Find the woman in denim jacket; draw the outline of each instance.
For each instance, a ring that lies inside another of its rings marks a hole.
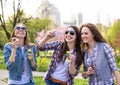
[[[116,64],[112,50],[112,48],[107,44],[105,39],[102,36],[95,25],[90,23],[85,23],[87,24],[83,24],[80,28],[81,38],[83,42],[83,48],[86,48],[88,49],[85,49],[84,60],[84,71],[82,75],[82,76],[86,78],[89,77],[89,81],[88,85],[114,85],[114,78],[115,76],[117,83],[117,85],[120,85],[120,75]],[[113,76],[114,74],[114,77]]]
[[[20,23],[18,23],[14,28],[11,38],[11,42],[7,43],[6,44],[4,47],[4,58],[6,66],[9,71],[8,85],[34,85],[33,77],[32,74],[32,70],[36,70],[37,67],[36,62],[36,49],[35,45],[29,43],[28,37],[27,30],[24,24]],[[28,49],[30,49],[31,53],[29,56]]]
[[[55,41],[47,43],[46,44],[47,40],[48,40],[54,37],[55,37],[54,32],[55,31],[49,31],[47,35],[43,38],[44,39],[40,41],[38,46],[39,50],[45,51],[50,50],[54,50],[53,55],[51,57],[51,62],[48,70],[45,76],[46,85],[74,85],[74,82],[73,81],[75,76],[78,74],[80,66],[81,66],[82,62],[82,54],[80,46],[80,42],[78,28],[75,26],[69,26],[65,32],[64,38],[64,42],[60,41]]]

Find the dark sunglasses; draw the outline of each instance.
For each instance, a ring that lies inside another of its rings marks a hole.
[[[70,33],[70,35],[75,35],[75,31],[70,30],[66,30],[65,33],[66,34]]]
[[[26,28],[24,27],[17,27],[14,29],[18,30],[23,29],[21,30],[26,30]]]

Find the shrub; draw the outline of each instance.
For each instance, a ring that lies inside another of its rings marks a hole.
[[[48,70],[48,67],[50,62],[50,58],[42,58],[38,57],[37,60],[37,71],[44,72]]]

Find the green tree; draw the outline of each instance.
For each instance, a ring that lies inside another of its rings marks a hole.
[[[117,48],[120,47],[120,20],[118,20],[114,22],[113,26],[110,27],[108,31],[107,38],[108,42],[110,43],[113,48]]]
[[[8,40],[5,35],[5,32],[2,30],[0,30],[0,37],[1,35],[0,42],[0,49],[3,49],[3,45],[4,46],[7,41],[8,43]]]
[[[4,5],[10,1],[8,0],[0,0],[1,5],[0,3],[1,10],[0,19],[1,26],[5,33],[7,37],[7,39],[10,39],[11,31],[12,29],[13,31],[14,27],[16,24],[17,23],[21,22],[25,23],[32,17],[26,18],[25,19],[24,10],[21,9],[22,1],[23,0],[9,0],[12,2],[13,10],[13,16],[8,16],[8,20],[5,20],[5,13],[3,12],[7,11],[5,9],[6,5]],[[8,28],[7,24],[9,23],[10,24],[10,28]]]
[[[28,24],[27,22],[26,24],[28,31],[28,32],[30,39],[31,42],[35,42],[35,39],[37,35],[37,33],[41,31],[42,30],[49,30],[50,28],[51,23],[52,21],[48,18],[43,19],[37,18],[31,18],[33,19],[29,20]]]

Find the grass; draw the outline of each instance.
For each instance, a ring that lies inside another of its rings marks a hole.
[[[88,80],[86,79],[78,79],[76,77],[74,81],[75,85],[87,85]],[[35,82],[36,85],[46,85],[44,81],[43,82],[43,77],[39,77],[35,76],[34,78]]]
[[[6,68],[3,57],[0,56],[0,69],[6,69]]]
[[[87,85],[88,80],[86,79],[79,79],[75,78],[74,81],[74,85]],[[43,77],[34,76],[35,85],[45,85],[47,84],[43,81]],[[9,78],[6,78],[3,80],[2,81],[7,83],[8,79]]]

